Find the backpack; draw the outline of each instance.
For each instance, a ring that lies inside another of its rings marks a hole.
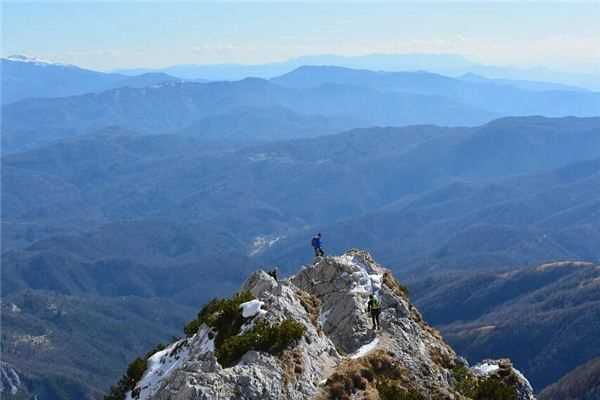
[[[371,308],[375,310],[378,309],[380,309],[380,304],[378,299],[375,295],[371,300],[372,304],[371,303]]]
[[[313,237],[311,243],[313,248],[314,246],[315,248],[319,246],[319,241],[317,237]]]

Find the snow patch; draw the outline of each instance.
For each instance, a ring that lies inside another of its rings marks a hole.
[[[481,376],[487,376],[493,373],[498,370],[499,370],[499,366],[495,364],[483,363],[473,367],[473,371],[476,375]]]
[[[333,309],[329,309],[325,311],[324,311],[321,309],[319,317],[320,326],[323,327],[324,327],[327,321],[328,317],[332,310]]]
[[[255,299],[241,304],[240,303],[240,307],[242,310],[242,316],[245,318],[250,318],[255,316],[260,313],[267,313],[263,310],[261,310],[261,308],[264,304],[265,303],[259,300]]]
[[[11,55],[5,59],[14,62],[19,62],[28,63],[40,66],[46,66],[50,65],[59,66],[70,67],[74,67],[73,65],[53,62],[37,58],[28,57],[21,55]]]
[[[333,259],[338,263],[352,268],[351,276],[355,283],[354,287],[351,289],[351,293],[360,294],[374,294],[378,293],[382,286],[383,276],[382,274],[373,273],[369,273],[370,268],[354,256],[348,255],[338,256]]]
[[[183,339],[175,342],[163,350],[156,353],[148,359],[148,367],[141,380],[136,387],[140,389],[140,395],[136,399],[143,400],[151,398],[159,389],[161,385],[170,374],[189,358],[189,340],[200,340],[199,350],[201,354],[214,351],[214,339],[209,339],[208,328],[204,328],[190,339]],[[126,400],[132,400],[131,391],[126,395]]]
[[[356,359],[364,356],[376,348],[378,343],[379,343],[379,338],[375,338],[374,340],[369,343],[362,346],[354,353],[349,357],[352,359]]]

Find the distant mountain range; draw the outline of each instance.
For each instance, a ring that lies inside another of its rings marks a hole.
[[[471,61],[461,55],[451,54],[372,54],[361,56],[316,55],[295,58],[287,61],[253,65],[233,64],[195,65],[178,65],[157,69],[134,68],[114,71],[128,75],[135,75],[151,72],[162,72],[183,78],[192,79],[200,78],[212,80],[238,80],[249,76],[269,79],[289,72],[301,66],[338,66],[347,68],[397,72],[404,71],[427,71],[449,76],[460,76],[466,74],[474,74],[496,79],[515,81],[518,85],[525,84],[531,89],[533,85],[541,89],[548,82],[554,82],[569,86],[575,86],[592,90],[600,91],[600,75],[596,73],[574,73],[555,71],[542,67],[532,68],[518,68],[514,67],[486,65]]]
[[[271,81],[287,87],[304,88],[313,88],[325,84],[332,84],[363,87],[383,91],[420,94],[445,97],[471,106],[480,108],[503,115],[587,116],[600,115],[600,94],[575,91],[559,86],[552,88],[548,85],[544,91],[532,84],[528,85],[523,84],[516,87],[507,81],[467,78],[457,79],[427,72],[378,72],[366,70],[359,70],[329,66],[304,66],[282,76],[274,78]]]
[[[316,136],[346,129],[352,127],[427,124],[450,126],[471,126],[481,124],[503,115],[588,116],[600,115],[600,93],[561,89],[542,91],[525,89],[489,80],[458,79],[425,72],[377,72],[336,67],[303,67],[271,80],[248,78],[240,81],[203,83],[172,81],[147,86],[154,81],[154,77],[132,77],[142,88],[133,84],[100,92],[67,97],[27,99],[3,106],[2,143],[4,153],[26,150],[60,139],[89,133],[112,125],[145,133],[172,133],[183,132],[208,141],[245,142],[266,141]],[[28,67],[37,64],[20,62]]]
[[[308,89],[287,88],[262,79],[251,78],[235,82],[192,83],[188,82],[173,82],[146,88],[122,88],[110,90],[101,93],[50,99],[31,99],[3,106],[2,144],[4,152],[13,152],[35,147],[62,138],[84,134],[108,126],[118,126],[146,133],[171,133],[187,128],[196,121],[250,107],[254,108],[271,109],[275,114],[284,107],[298,114],[348,120],[343,125],[359,119],[361,125],[407,125],[423,123],[434,123],[444,125],[476,125],[489,120],[498,114],[473,107],[445,97],[410,93],[384,92],[368,88],[330,84]],[[248,132],[252,132],[255,126],[248,126]]]
[[[0,59],[2,74],[1,80],[2,94],[2,104],[11,103],[28,98],[62,97],[102,91],[119,87],[144,87],[171,81],[176,81],[181,79],[159,72],[149,72],[133,76],[114,73],[106,73],[85,69],[72,65],[60,64],[19,56],[13,56]]]

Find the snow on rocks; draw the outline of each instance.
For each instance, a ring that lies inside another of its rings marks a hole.
[[[250,318],[254,317],[259,314],[263,315],[266,314],[266,311],[261,309],[262,305],[263,307],[265,303],[257,299],[252,300],[241,304],[240,308],[242,311],[242,318]]]
[[[350,267],[351,271],[350,275],[354,281],[354,285],[351,291],[352,293],[369,294],[375,294],[381,289],[383,277],[383,273],[379,271],[375,271],[372,266],[368,265],[364,260],[355,255],[349,254],[348,253],[341,256],[333,257],[333,260],[338,263],[345,266]]]
[[[480,376],[487,376],[499,370],[501,368],[496,364],[489,364],[486,362],[473,366],[472,370],[475,375]]]
[[[190,346],[193,341],[197,353],[201,354],[214,351],[214,340],[210,336],[208,328],[205,325],[198,333],[191,338],[187,339],[182,339],[173,343],[166,348],[154,354],[147,360],[148,364],[147,369],[142,378],[136,387],[140,391],[136,397],[132,397],[132,392],[128,393],[126,400],[138,399],[141,400],[150,399],[156,393],[157,393],[172,372],[176,370],[189,358]]]
[[[484,360],[471,368],[471,371],[477,376],[482,377],[486,377],[494,375],[499,377],[510,375],[516,377],[516,383],[515,387],[517,391],[517,400],[535,400],[533,393],[533,389],[531,385],[521,372],[514,368],[511,361],[508,359],[500,359],[498,360]]]
[[[354,353],[349,357],[352,359],[356,359],[364,356],[376,348],[379,342],[379,338],[375,338],[374,340],[362,346]]]

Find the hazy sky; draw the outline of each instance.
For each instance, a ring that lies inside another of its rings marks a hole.
[[[184,63],[220,63],[224,62],[257,63],[277,61],[302,55],[325,54],[357,55],[373,53],[457,53],[483,63],[526,66],[542,65],[569,70],[598,72],[600,67],[600,0],[586,3],[562,2],[509,2],[493,3],[486,1],[457,3],[442,1],[428,3],[399,1],[383,3],[357,1],[324,3],[315,1],[303,2],[168,2],[39,2],[3,1],[3,56],[21,54],[103,70],[128,67],[158,67]]]

